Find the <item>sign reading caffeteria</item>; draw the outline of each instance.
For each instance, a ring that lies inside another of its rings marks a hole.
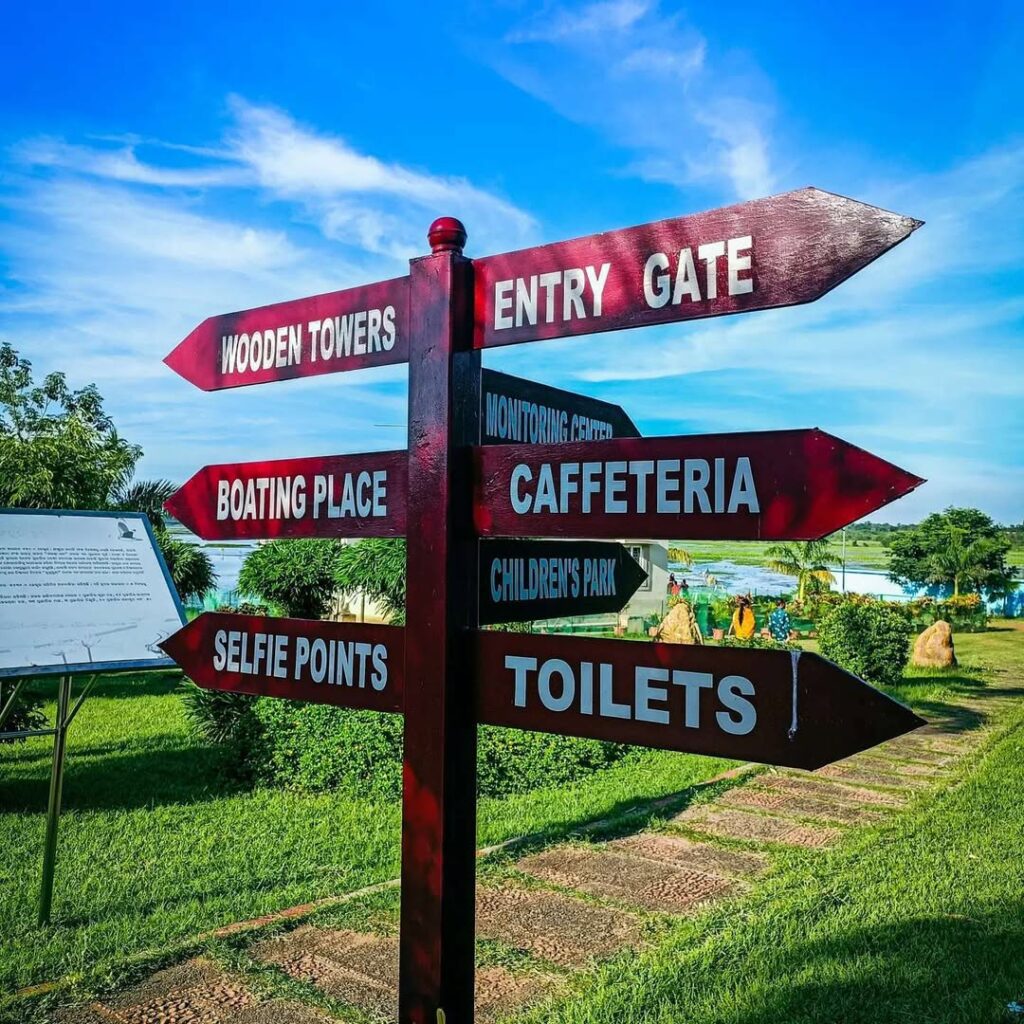
[[[396,279],[208,318],[191,332],[164,360],[167,365],[201,389],[208,391],[408,361],[407,317],[408,277]]]
[[[478,718],[482,723],[814,770],[925,724],[912,711],[827,660],[810,653],[592,639],[565,636],[481,631],[477,639]]]
[[[404,632],[400,627],[215,613],[204,613],[161,643],[162,648],[192,680],[204,688],[260,696],[282,697],[343,707],[384,711],[402,711],[404,687]]]
[[[818,429],[650,438],[627,438],[583,444],[536,446],[483,446],[474,449],[475,471],[474,522],[481,537],[674,537],[747,540],[815,539],[826,535],[904,495],[924,481],[918,477]]]
[[[207,466],[197,472],[165,504],[166,511],[204,539],[267,539],[283,537],[380,537],[405,535],[406,515],[407,455],[402,451]]]
[[[482,443],[487,444],[506,444],[519,443],[542,444],[597,440],[618,437],[636,437],[641,435],[634,423],[620,406],[597,399],[488,369],[483,369],[481,381],[482,408]]]
[[[815,300],[909,236],[922,222],[817,189],[808,188],[725,208],[474,260],[475,313],[474,346],[482,348],[799,304]]]
[[[621,543],[570,541],[510,541],[492,540],[482,542],[480,560],[479,617],[480,625],[570,616],[615,613],[622,609],[648,576]]]

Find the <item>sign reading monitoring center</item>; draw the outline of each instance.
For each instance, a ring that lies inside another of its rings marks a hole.
[[[130,513],[0,510],[0,677],[173,665],[157,644],[185,623],[185,616],[145,515]]]

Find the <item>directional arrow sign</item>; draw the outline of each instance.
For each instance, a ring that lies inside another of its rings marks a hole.
[[[199,324],[164,360],[167,365],[199,388],[208,391],[408,361],[408,277],[211,317]]]
[[[281,697],[350,708],[383,711],[402,711],[404,688],[404,630],[399,627],[215,613],[204,613],[160,644],[161,648],[202,688],[261,696]]]
[[[404,535],[406,518],[407,452],[390,452],[305,458],[207,466],[200,470],[165,503],[166,511],[203,539],[264,539],[290,537],[379,537]]]
[[[479,614],[480,625],[570,616],[620,612],[648,575],[621,544],[603,542],[523,541],[483,541],[480,562]]]
[[[474,260],[475,303],[474,346],[481,348],[799,304],[815,300],[909,236],[922,222],[811,187],[716,210]]]
[[[489,446],[474,448],[475,472],[474,519],[479,535],[498,537],[682,537],[694,539],[769,540],[821,538],[913,490],[922,479],[818,429],[712,435],[617,439],[584,444]]]
[[[809,653],[606,640],[482,631],[477,638],[478,707],[482,723],[814,770],[926,724],[910,710],[829,661]]]
[[[539,443],[559,443],[623,437],[639,437],[640,433],[630,418],[620,406],[525,379],[487,369],[482,369],[482,440],[484,444]]]

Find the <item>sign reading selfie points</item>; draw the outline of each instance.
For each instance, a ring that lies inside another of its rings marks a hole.
[[[0,677],[168,666],[174,663],[162,653],[159,643],[186,620],[145,515],[86,512],[0,510]]]
[[[406,536],[406,625],[400,628],[206,613],[163,645],[200,686],[404,714],[402,869],[398,1006],[400,1024],[473,1021],[474,963],[476,728],[483,723],[807,768],[819,767],[922,725],[910,710],[821,658],[784,651],[693,647],[480,630],[482,624],[621,611],[645,576],[617,537],[820,538],[911,491],[922,479],[820,430],[645,439],[618,405],[481,368],[480,348],[793,305],[814,300],[908,237],[921,222],[814,189],[806,189],[722,209],[476,260],[464,258],[465,228],[453,218],[440,218],[430,228],[431,255],[411,261],[408,278],[208,319],[177,347],[166,362],[201,388],[215,389],[401,361],[409,363],[409,437],[407,451],[205,467],[168,503],[168,509],[205,538]]]

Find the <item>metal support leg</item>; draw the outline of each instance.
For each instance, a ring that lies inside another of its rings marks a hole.
[[[59,687],[47,819],[38,921],[41,926],[49,923],[52,904],[58,826],[61,802],[72,680],[70,676],[61,676]]]

